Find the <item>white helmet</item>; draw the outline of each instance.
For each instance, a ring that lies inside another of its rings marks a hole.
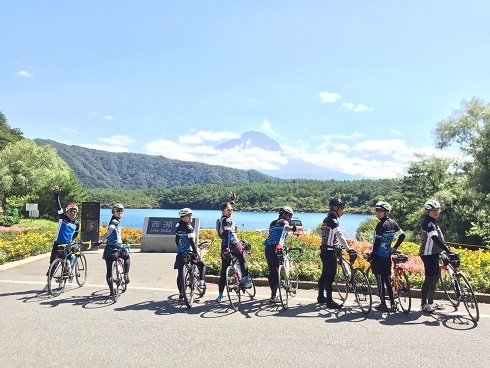
[[[287,206],[282,206],[284,207],[280,208],[279,213],[280,215],[284,213],[286,213],[292,215],[293,215],[293,211],[291,207]]]
[[[435,209],[439,209],[441,208],[440,203],[434,200],[429,200],[424,204],[424,208],[427,210]]]
[[[181,217],[181,218],[187,215],[192,215],[192,210],[189,208],[184,208],[179,211],[179,217]]]
[[[380,201],[376,203],[375,208],[380,208],[385,211],[391,211],[391,206],[388,202],[384,201]]]
[[[120,210],[124,211],[124,206],[121,204],[114,204],[112,207],[112,211],[115,211]]]

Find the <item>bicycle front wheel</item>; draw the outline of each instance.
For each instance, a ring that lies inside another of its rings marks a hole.
[[[396,292],[395,298],[396,297],[401,308],[405,314],[409,314],[411,307],[411,292],[410,285],[407,273],[403,270],[400,274],[395,272],[395,283],[396,287],[395,294]]]
[[[65,263],[63,259],[57,258],[51,264],[48,271],[47,283],[48,287],[48,292],[52,295],[56,296],[60,294],[64,291],[67,279],[67,275],[65,269]]]
[[[250,288],[244,288],[246,294],[252,299],[255,297],[256,293],[256,287],[252,277],[249,274],[250,283],[251,281],[252,285]]]
[[[195,267],[194,274],[194,281],[196,286],[196,290],[198,294],[198,296],[202,298],[205,294],[206,292],[206,288],[200,286],[199,283],[200,277],[200,273],[198,267]]]
[[[460,302],[458,295],[458,291],[456,290],[456,286],[453,281],[448,271],[441,267],[440,272],[441,272],[439,281],[441,289],[444,290],[446,296],[449,302],[456,308],[459,306]]]
[[[355,297],[357,303],[363,313],[367,314],[371,311],[372,305],[372,293],[370,285],[366,274],[359,267],[353,270],[354,274],[353,285],[354,289]]]
[[[240,306],[241,301],[240,280],[233,266],[233,265],[227,267],[226,274],[226,289],[229,301],[231,305],[234,310],[238,311]]]
[[[297,267],[295,263],[291,261],[289,265],[289,269],[287,271],[287,275],[289,287],[288,292],[290,293],[291,297],[295,296],[297,292],[299,281],[299,275]]]
[[[465,275],[461,274],[458,274],[457,277],[459,281],[461,296],[464,305],[471,319],[475,322],[479,322],[479,309],[477,301],[471,285]]]
[[[87,275],[87,263],[85,255],[83,253],[79,253],[81,254],[77,255],[75,267],[75,274],[77,282],[80,287],[83,287],[86,281]]]
[[[119,295],[119,289],[118,285],[120,284],[120,276],[118,272],[118,269],[117,260],[112,262],[112,284],[111,295],[114,302],[114,303],[118,301]]]
[[[334,281],[336,289],[341,300],[344,301],[346,300],[349,292],[348,285],[350,281],[350,275],[347,273],[350,268],[346,261],[342,260],[342,265],[338,265],[337,270],[336,276]]]
[[[194,277],[192,269],[192,268],[193,267],[186,264],[183,266],[182,273],[182,282],[184,298],[184,301],[187,307],[187,308],[191,308],[193,304],[194,298],[194,288],[195,286],[194,281]]]
[[[289,287],[289,282],[286,271],[284,265],[280,265],[278,271],[278,278],[279,282],[278,287],[279,295],[281,303],[284,309],[288,309],[288,303],[289,295],[288,291]]]

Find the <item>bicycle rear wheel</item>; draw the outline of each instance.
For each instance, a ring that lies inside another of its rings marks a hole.
[[[194,277],[195,281],[196,289],[197,292],[199,297],[203,297],[204,296],[206,292],[206,288],[201,287],[199,284],[200,277],[200,273],[198,267],[196,267],[194,271]]]
[[[120,282],[119,283],[119,288],[120,294],[123,293],[127,290],[127,285],[125,281],[124,274],[124,260],[120,259],[118,259],[118,266],[119,264],[118,274]]]
[[[456,308],[460,305],[460,300],[458,296],[458,291],[456,290],[456,286],[450,276],[449,271],[441,267],[440,272],[441,272],[439,281],[441,289],[445,291],[446,297],[451,304]]]
[[[118,300],[119,296],[119,288],[118,286],[120,282],[120,275],[119,277],[117,266],[118,268],[117,261],[117,260],[112,262],[112,285],[111,296],[115,304]]]
[[[459,281],[460,286],[461,298],[466,309],[471,319],[475,322],[479,322],[479,309],[477,301],[471,285],[465,275],[461,274],[456,274]]]
[[[84,286],[87,276],[87,263],[85,255],[81,253],[77,255],[75,267],[75,274],[77,282],[80,287]]]
[[[240,306],[241,300],[240,280],[233,266],[233,265],[227,267],[226,274],[226,289],[229,301],[231,305],[234,310],[238,311]]]
[[[299,275],[298,270],[296,264],[292,261],[290,261],[289,268],[287,271],[287,277],[289,281],[289,287],[288,292],[290,293],[291,297],[295,296],[297,292],[299,281]]]
[[[335,284],[336,289],[341,300],[344,301],[347,299],[348,293],[349,291],[348,284],[350,280],[350,275],[345,272],[345,270],[350,270],[350,266],[348,265],[346,261],[342,260],[343,265],[338,265],[337,267],[337,271],[334,282]]]
[[[191,308],[193,304],[194,298],[194,276],[192,270],[192,266],[186,264],[183,266],[182,273],[182,282],[184,298],[184,301],[187,307],[187,308]]]
[[[398,300],[398,302],[402,310],[406,314],[410,313],[411,306],[411,291],[408,276],[405,270],[404,270],[399,274],[395,272],[395,278],[396,278],[395,282],[397,286],[395,291],[396,295],[395,296]]]
[[[244,288],[245,293],[252,299],[255,297],[256,293],[256,286],[254,282],[252,277],[249,275],[250,282],[252,283],[252,287],[248,288]]]
[[[367,314],[371,311],[372,305],[372,293],[370,285],[367,277],[365,273],[359,268],[353,269],[354,275],[354,288],[355,298],[358,305],[363,313]]]
[[[288,309],[288,303],[289,295],[288,291],[289,287],[289,282],[286,271],[284,265],[280,265],[278,271],[278,278],[279,282],[278,287],[279,295],[281,303],[284,309]]]
[[[52,295],[56,296],[60,294],[64,291],[67,279],[65,268],[65,263],[63,259],[57,258],[51,264],[48,271],[47,283],[48,287],[48,292]]]

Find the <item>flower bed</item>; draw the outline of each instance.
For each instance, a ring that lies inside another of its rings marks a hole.
[[[0,264],[17,260],[51,251],[55,232],[54,230],[48,231],[37,228],[21,228],[17,227],[11,228],[6,228],[2,227],[0,230]]]

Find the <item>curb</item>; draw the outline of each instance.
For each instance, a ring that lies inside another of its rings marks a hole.
[[[9,262],[4,264],[0,265],[0,271],[2,271],[17,267],[18,266],[26,264],[50,257],[51,252],[47,252],[49,253],[38,254],[40,255],[33,256],[16,261]]]

